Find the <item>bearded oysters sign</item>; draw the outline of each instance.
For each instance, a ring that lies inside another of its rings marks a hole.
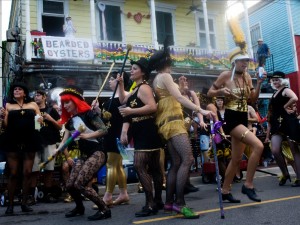
[[[77,38],[59,37],[47,36],[43,36],[42,39],[43,48],[44,48],[45,59],[50,60],[71,60],[78,61],[93,60],[94,58],[93,47],[91,39]]]

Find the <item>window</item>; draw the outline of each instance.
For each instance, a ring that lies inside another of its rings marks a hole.
[[[63,0],[43,0],[38,2],[40,5],[41,3],[40,7],[41,17],[39,18],[40,20],[39,30],[43,30],[44,33],[45,31],[47,36],[58,36],[63,37],[64,35],[63,30],[63,26],[65,18],[65,1]]]
[[[252,46],[254,54],[256,54],[258,47],[257,39],[262,38],[260,26],[260,24],[257,24],[255,25],[250,28],[250,31]]]
[[[157,35],[157,40],[159,44],[163,44],[164,41],[166,37],[169,37],[171,42],[169,44],[174,45],[173,25],[172,22],[172,14],[167,12],[156,11],[156,17]]]
[[[198,21],[199,31],[199,37],[200,45],[199,43],[200,48],[205,48],[209,47],[207,45],[206,35],[205,26],[204,18],[203,17],[199,17]],[[212,49],[216,49],[216,40],[215,35],[216,37],[214,26],[214,20],[212,19],[208,19],[209,30],[209,34],[211,47]]]
[[[122,37],[121,20],[121,11],[120,6],[106,5],[105,8],[104,12],[105,24],[106,30],[107,40],[112,41],[122,41]],[[101,37],[100,35],[101,40],[104,40],[103,24],[102,17],[102,12],[99,13],[100,23],[100,27],[101,33],[100,31]]]

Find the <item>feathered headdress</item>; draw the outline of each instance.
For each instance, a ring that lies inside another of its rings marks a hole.
[[[231,63],[235,62],[236,60],[243,59],[248,59],[250,58],[247,52],[247,44],[245,40],[245,37],[238,20],[236,19],[238,18],[233,18],[228,21],[230,30],[233,36],[234,41],[237,47],[232,50],[229,55],[229,59]],[[231,80],[232,80],[235,72],[235,65],[232,72]]]
[[[167,36],[164,41],[164,45],[163,49],[157,51],[150,57],[149,62],[149,71],[157,70],[158,69],[167,65],[170,66],[172,62],[169,46],[171,45],[173,41],[171,37],[169,36]]]

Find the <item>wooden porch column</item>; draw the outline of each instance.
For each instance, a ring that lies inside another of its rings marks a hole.
[[[156,20],[155,7],[155,1],[153,0],[151,0],[151,6],[150,4],[151,10],[151,27],[152,39],[152,43],[154,47],[154,49],[158,49],[157,34]]]
[[[92,42],[95,43],[96,43],[96,32],[95,23],[96,25],[95,18],[95,4],[94,0],[90,0],[90,12],[91,28]]]
[[[202,0],[203,13],[204,17],[205,28],[206,38],[208,52],[211,53],[212,51],[210,40],[209,29],[208,17],[207,10],[207,3],[206,5],[207,0]]]
[[[31,39],[30,26],[30,1],[25,1],[25,11],[26,29],[26,36],[25,45],[26,59],[27,63],[29,61],[31,61],[32,55]]]

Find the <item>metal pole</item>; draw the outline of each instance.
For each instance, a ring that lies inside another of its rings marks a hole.
[[[221,219],[225,219],[224,211],[223,207],[223,203],[221,189],[221,182],[219,172],[218,160],[217,153],[216,144],[214,140],[214,137],[216,132],[214,126],[213,120],[211,118],[210,120],[210,124],[212,139],[212,145],[214,154],[215,166],[216,171],[217,185],[218,189],[219,203],[221,218]]]

